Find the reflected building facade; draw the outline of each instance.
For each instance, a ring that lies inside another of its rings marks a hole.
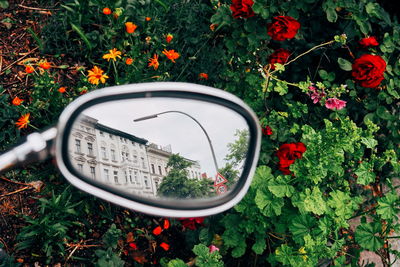
[[[79,122],[75,123],[71,132],[71,136],[68,146],[71,162],[77,170],[87,176],[100,182],[123,190],[136,195],[153,196],[157,195],[157,189],[160,184],[169,171],[167,165],[169,158],[172,154],[171,146],[162,147],[153,143],[148,144],[148,140],[114,129],[100,123],[95,119],[85,115],[80,117]],[[193,164],[187,170],[190,179],[202,180],[201,171],[201,165],[196,161],[185,159]]]

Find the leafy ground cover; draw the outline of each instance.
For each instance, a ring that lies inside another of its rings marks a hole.
[[[1,56],[0,60],[1,88],[0,147],[4,150],[24,135],[55,122],[62,109],[77,96],[101,87],[119,84],[155,81],[184,81],[209,85],[236,94],[249,104],[259,116],[263,131],[262,150],[254,181],[246,197],[230,211],[207,218],[175,219],[149,217],[114,206],[89,196],[67,185],[54,168],[51,161],[8,172],[0,180],[0,246],[9,256],[0,255],[2,266],[45,264],[77,264],[103,266],[161,265],[166,266],[266,266],[355,266],[363,264],[360,255],[367,250],[376,255],[384,266],[389,266],[397,261],[400,254],[395,248],[400,230],[398,216],[400,200],[398,195],[400,165],[399,94],[399,63],[400,25],[390,2],[369,0],[315,0],[285,1],[281,0],[185,1],[160,0],[82,1],[67,0],[62,2],[26,1],[19,3],[1,1]]]

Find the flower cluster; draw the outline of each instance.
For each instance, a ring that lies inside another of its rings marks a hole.
[[[197,227],[197,225],[203,225],[204,219],[204,217],[195,217],[193,218],[183,218],[179,219],[183,227],[183,229],[195,230]]]
[[[291,172],[289,169],[290,165],[294,163],[296,159],[301,159],[303,154],[306,150],[306,146],[303,143],[299,142],[297,143],[290,143],[281,145],[279,149],[276,154],[279,159],[279,164],[278,162],[279,170],[283,172],[282,173],[286,175],[291,174]]]
[[[230,8],[232,10],[232,14],[234,18],[247,18],[251,17],[255,15],[254,11],[252,9],[253,4],[254,4],[253,0],[233,0],[231,5]]]

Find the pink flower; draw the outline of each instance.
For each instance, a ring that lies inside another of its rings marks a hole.
[[[219,251],[219,248],[214,245],[210,245],[209,248],[209,252],[212,253],[215,251]]]
[[[346,105],[346,101],[340,100],[336,98],[330,98],[326,100],[325,107],[329,109],[334,110],[334,109],[339,110],[343,109]]]
[[[312,85],[307,88],[311,91],[311,93],[309,93],[309,95],[313,101],[314,104],[318,103],[322,98],[326,96],[326,94],[323,90],[318,92],[317,87],[316,87]]]

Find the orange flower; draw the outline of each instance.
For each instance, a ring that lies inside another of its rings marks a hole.
[[[172,41],[173,37],[173,35],[171,34],[167,34],[166,37],[166,42],[169,43]]]
[[[29,121],[30,113],[27,114],[23,115],[19,118],[17,122],[15,123],[18,128],[18,129],[27,128],[27,125],[31,122]]]
[[[18,97],[16,97],[12,100],[12,104],[16,106],[18,106],[24,101]]]
[[[133,59],[131,58],[127,58],[125,62],[127,65],[131,65],[133,63]]]
[[[174,51],[176,50],[168,50],[164,49],[164,51],[162,53],[169,59],[174,63],[175,63],[175,59],[179,58],[180,56],[180,54],[176,52]]]
[[[168,251],[170,247],[169,244],[168,244],[164,242],[163,241],[160,245],[160,247],[161,247],[166,251]]]
[[[104,55],[103,55],[102,59],[107,59],[108,62],[111,59],[115,61],[116,61],[117,56],[119,58],[121,58],[121,54],[122,54],[120,50],[119,52],[116,48],[112,48],[114,49],[109,50],[109,53]]]
[[[137,25],[136,25],[131,22],[127,22],[125,23],[126,31],[126,32],[130,34],[134,33],[137,27]]]
[[[96,66],[95,66],[90,70],[88,72],[88,82],[89,82],[93,84],[98,85],[100,80],[103,84],[105,83],[107,78],[110,78],[106,75],[102,73],[105,72]]]
[[[66,87],[60,87],[58,90],[58,92],[63,93],[67,92],[66,91]]]
[[[157,226],[157,227],[153,229],[153,234],[156,235],[160,235],[162,231],[162,228],[159,226]]]
[[[25,70],[25,72],[29,74],[34,72],[34,68],[30,65],[26,65]]]
[[[41,67],[41,68],[46,70],[51,68],[51,63],[50,63],[46,61],[43,61],[39,63],[39,67]]]
[[[146,17],[145,19],[146,21],[150,21],[151,19],[151,17]]]
[[[206,73],[200,73],[199,75],[199,79],[209,80],[208,79],[208,74]]]
[[[149,61],[148,66],[149,67],[153,66],[154,70],[157,70],[159,66],[158,57],[157,53],[156,55],[155,53],[152,59],[151,57],[148,61]]]
[[[103,14],[108,15],[110,15],[112,12],[110,8],[106,7],[104,8],[103,9]]]

